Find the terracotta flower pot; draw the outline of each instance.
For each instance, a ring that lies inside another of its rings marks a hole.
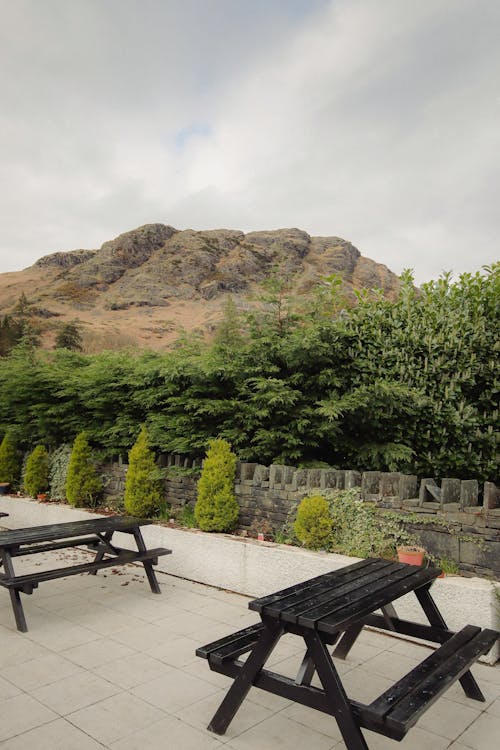
[[[48,495],[47,493],[38,493],[37,495],[37,499],[42,501],[47,499]]]
[[[411,565],[422,566],[425,554],[425,550],[421,547],[409,546],[402,546],[397,548],[398,558],[399,562],[406,563]]]

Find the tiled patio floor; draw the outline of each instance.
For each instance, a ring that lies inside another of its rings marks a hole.
[[[338,750],[345,747],[333,718],[253,688],[224,737],[217,737],[205,729],[230,682],[226,677],[210,672],[207,662],[194,656],[196,647],[256,621],[256,614],[247,610],[247,598],[160,574],[161,596],[152,595],[140,568],[129,566],[91,576],[77,576],[45,583],[31,596],[23,596],[29,632],[21,635],[15,628],[8,592],[0,587],[0,750],[144,750],[215,750],[224,746],[229,750],[275,750],[297,748],[312,750]],[[457,684],[433,706],[400,744],[365,730],[369,750],[388,750],[399,747],[408,750],[496,750],[500,735],[500,667],[476,666],[473,670],[487,699],[483,705],[466,698]],[[337,664],[350,695],[363,701],[372,699],[425,656],[426,648],[371,632],[364,633],[346,661]],[[271,660],[284,674],[294,675],[303,652],[298,639],[281,640]],[[73,560],[86,554],[76,550],[51,554]],[[52,568],[48,553],[41,564]]]

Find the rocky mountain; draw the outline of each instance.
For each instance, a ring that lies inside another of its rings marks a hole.
[[[99,250],[77,250],[46,255],[29,268],[19,272],[0,274],[0,316],[11,312],[22,294],[26,297],[33,316],[38,318],[45,344],[50,346],[57,328],[62,322],[78,320],[83,330],[87,351],[136,343],[154,348],[165,348],[174,340],[180,327],[189,330],[197,329],[209,333],[219,319],[227,296],[231,295],[238,306],[247,308],[255,304],[259,286],[278,266],[280,275],[286,278],[294,295],[307,295],[325,276],[335,273],[341,275],[344,294],[352,295],[354,288],[380,288],[387,296],[394,296],[399,286],[399,278],[386,267],[365,257],[349,242],[338,237],[313,237],[296,228],[246,233],[236,230],[180,231],[165,224],[149,224],[123,234],[103,244]]]

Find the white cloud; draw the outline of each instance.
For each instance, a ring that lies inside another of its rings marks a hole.
[[[228,227],[249,230],[296,225],[313,234],[336,234],[351,240],[365,254],[397,271],[413,265],[419,281],[436,275],[444,268],[464,271],[494,261],[499,219],[495,199],[499,186],[499,53],[494,24],[500,20],[500,6],[487,0],[427,0],[418,4],[401,0],[357,0],[273,2],[235,3],[229,1],[146,3],[47,0],[43,5],[28,0],[14,4],[0,0],[0,8],[26,30],[19,42],[9,41],[3,53],[9,104],[2,117],[4,177],[0,176],[6,197],[0,210],[0,271],[28,264],[44,253],[63,248],[94,246],[120,232],[149,221],[164,221],[180,228]],[[13,248],[24,261],[12,262]]]

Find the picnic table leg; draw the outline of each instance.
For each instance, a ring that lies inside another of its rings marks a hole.
[[[150,586],[152,592],[159,595],[161,592],[152,563],[148,561],[144,561],[143,564]],[[133,533],[137,546],[138,551],[142,552],[147,550],[140,528],[140,527],[133,528]]]
[[[414,590],[417,598],[430,624],[440,628],[447,629],[447,625],[431,595],[428,587]],[[471,672],[467,671],[463,676],[459,678],[460,683],[467,697],[484,702],[485,698]]]
[[[9,591],[11,600],[12,607],[15,618],[17,629],[22,632],[27,632],[28,630],[19,590],[11,588]],[[6,576],[10,578],[14,577],[15,575],[10,554],[4,549],[1,554],[3,564]]]
[[[304,635],[308,650],[314,661],[316,670],[331,708],[331,712],[336,720],[346,746],[347,750],[368,750],[368,747],[359,727],[353,716],[348,698],[346,694],[341,681],[332,661],[327,648],[317,632],[311,632]]]
[[[111,541],[113,535],[113,531],[109,531],[104,534],[102,538],[104,543],[103,544],[96,554],[95,559],[94,557],[94,562],[100,562],[104,557],[106,550],[105,544]],[[90,571],[90,575],[97,575],[97,569]]]
[[[350,628],[346,631],[333,652],[333,656],[340,659],[345,659],[357,639],[363,628],[363,623],[359,623]]]
[[[253,648],[208,726],[207,729],[221,735],[224,734],[248,693],[256,677],[262,668],[283,633],[283,628],[279,623],[266,624],[266,625],[259,639]]]

